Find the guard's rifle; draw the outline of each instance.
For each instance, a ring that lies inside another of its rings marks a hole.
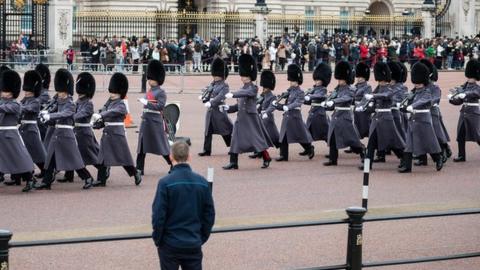
[[[456,87],[450,90],[449,91],[449,92],[451,96],[448,102],[454,105],[461,105],[463,102],[463,100],[459,98],[458,97],[459,94],[464,93],[464,91],[467,85],[467,83],[464,84]]]
[[[205,103],[209,102],[214,89],[213,84],[211,84],[208,86],[201,90],[203,91],[202,92],[201,99],[203,103]]]
[[[399,109],[401,112],[406,113],[408,112],[406,108],[412,104],[414,99],[416,95],[416,90],[414,89],[416,88],[412,89],[404,99],[400,102]]]
[[[92,120],[92,125],[93,129],[101,129],[105,127],[105,124],[103,118],[100,118],[93,122]],[[109,98],[106,103],[103,106],[98,112],[99,114],[107,110],[108,106],[110,105],[111,101]]]
[[[276,96],[275,100],[273,102],[272,100],[272,105],[278,110],[283,110],[283,106],[285,106],[289,97],[290,94],[287,90],[287,92],[283,92],[282,94]]]

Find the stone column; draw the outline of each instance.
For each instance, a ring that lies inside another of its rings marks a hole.
[[[48,39],[49,37],[48,44],[51,50],[63,50],[67,48],[72,44],[73,38],[73,0],[51,0],[49,3]]]
[[[262,43],[264,46],[268,36],[267,38],[268,32],[268,23],[267,16],[271,11],[267,6],[264,1],[257,1],[257,3],[252,11],[255,15],[255,34],[259,39]]]
[[[422,15],[424,27],[424,30],[423,37],[429,39],[435,36],[435,16],[434,18],[435,7],[434,3],[431,1],[426,0],[423,4],[422,7]]]

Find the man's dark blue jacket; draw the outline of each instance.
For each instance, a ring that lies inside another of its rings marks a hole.
[[[152,237],[157,247],[161,247],[165,244],[170,247],[184,249],[198,248],[207,241],[214,223],[215,213],[213,199],[207,182],[205,178],[193,172],[189,165],[183,163],[173,167],[170,174],[160,179],[154,201],[152,207],[152,220],[153,232]]]

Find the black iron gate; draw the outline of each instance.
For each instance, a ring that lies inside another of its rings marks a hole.
[[[4,51],[10,48],[13,42],[19,42],[21,40],[25,45],[27,49],[41,49],[47,47],[48,21],[48,0],[0,0],[0,28],[1,32],[0,37],[0,49]]]

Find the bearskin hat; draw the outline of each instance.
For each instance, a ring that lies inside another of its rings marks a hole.
[[[290,64],[288,67],[287,72],[287,80],[289,81],[293,81],[298,82],[298,83],[300,86],[303,82],[303,75],[301,69],[298,65],[294,64]]]
[[[4,92],[8,92],[12,93],[13,97],[13,98],[17,98],[19,96],[21,87],[21,79],[19,75],[16,71],[12,70],[6,70],[1,73],[0,87],[0,91]]]
[[[221,58],[218,57],[214,59],[211,65],[211,75],[213,76],[220,77],[224,79],[228,78],[229,72],[228,68],[226,64]]]
[[[399,81],[400,83],[403,78],[403,72],[402,68],[399,63],[400,62],[396,62],[390,61],[392,62],[388,62],[387,64],[391,72],[391,79],[396,81],[398,83]]]
[[[391,75],[391,71],[389,67],[386,63],[381,62],[377,62],[374,66],[374,75],[375,81],[384,81],[388,82],[391,81],[392,77]]]
[[[465,76],[466,78],[470,78],[478,80],[480,80],[480,62],[476,59],[472,59],[467,63],[465,71]]]
[[[421,84],[428,85],[430,82],[430,72],[427,66],[420,62],[416,62],[418,63],[414,64],[411,70],[411,82],[415,84]]]
[[[34,70],[30,70],[25,73],[23,80],[23,88],[21,88],[25,91],[34,93],[35,98],[36,97],[40,96],[40,95],[42,88],[42,78],[40,74],[36,71]]]
[[[242,54],[239,58],[239,75],[243,77],[250,77],[251,81],[255,81],[257,77],[257,67],[255,61],[251,55],[247,54]]]
[[[77,94],[82,95],[84,95],[90,98],[93,98],[96,88],[96,84],[95,79],[91,73],[87,72],[81,72],[77,77],[76,86],[76,90]]]
[[[120,95],[123,100],[126,96],[128,91],[128,86],[129,86],[127,77],[122,73],[117,72],[113,74],[110,80],[108,89],[110,93],[115,93],[120,94]]]
[[[435,82],[438,81],[438,73],[437,69],[429,60],[425,59],[421,59],[420,62],[424,64],[429,69],[430,73],[430,80]]]
[[[156,81],[159,85],[163,85],[165,78],[166,74],[164,66],[161,62],[155,59],[149,62],[147,68],[147,79]]]
[[[51,74],[49,69],[45,64],[41,63],[35,67],[35,70],[41,75],[42,79],[42,85],[44,89],[48,89],[50,85],[51,79]]]
[[[344,80],[348,83],[346,84],[352,84],[354,79],[354,73],[351,66],[348,62],[344,61],[339,61],[335,67],[334,75],[335,79],[340,80]]]
[[[397,63],[400,65],[400,66],[402,70],[402,77],[400,82],[403,83],[405,83],[407,80],[408,74],[408,70],[404,63],[400,62]]]
[[[321,80],[324,87],[327,87],[330,83],[332,75],[332,71],[330,65],[327,64],[322,62],[316,67],[313,73],[313,80]]]
[[[367,82],[369,80],[370,76],[370,68],[367,64],[363,62],[359,62],[356,66],[355,71],[355,76],[358,77],[364,78]]]
[[[269,70],[264,70],[261,74],[260,82],[260,86],[261,86],[268,89],[273,90],[275,89],[276,81],[276,80],[275,76],[273,72]]]
[[[74,80],[72,74],[66,69],[61,68],[60,70],[59,68],[55,74],[54,83],[54,87],[56,92],[66,92],[71,96],[73,96],[74,92]]]

